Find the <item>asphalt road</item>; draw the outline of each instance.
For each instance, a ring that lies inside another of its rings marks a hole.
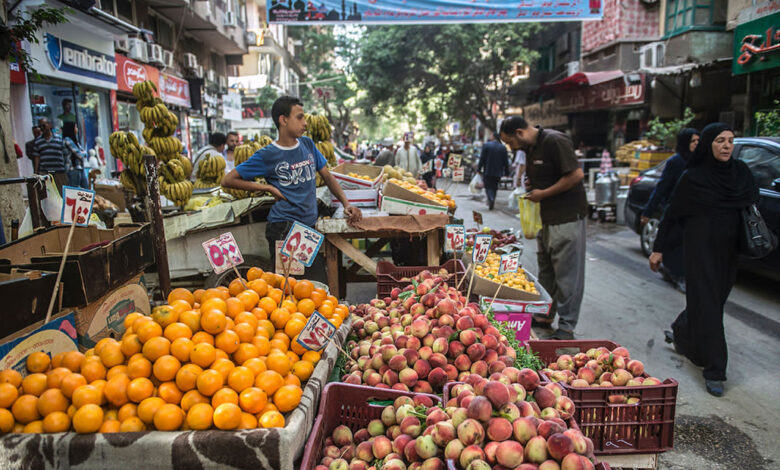
[[[725,320],[730,360],[724,398],[715,398],[706,393],[700,370],[664,343],[663,332],[684,307],[684,295],[662,280],[658,274],[651,272],[640,250],[638,236],[623,226],[590,222],[588,228],[585,294],[579,323],[575,331],[576,339],[610,339],[628,348],[632,356],[643,361],[649,374],[662,379],[673,378],[679,382],[677,402],[674,450],[661,455],[658,468],[675,470],[780,469],[780,449],[776,443],[780,431],[780,405],[777,400],[777,359],[780,355],[780,292],[777,282],[742,272],[727,304]],[[482,197],[470,195],[466,185],[459,184],[449,188],[458,203],[457,216],[465,219],[467,227],[473,226],[471,211],[478,210],[483,214],[484,224],[495,229],[520,228],[520,222],[506,206],[508,191],[500,191],[496,210],[488,211]],[[536,240],[526,240],[522,261],[525,268],[536,274]],[[373,297],[374,284],[350,287],[348,301],[364,301]]]

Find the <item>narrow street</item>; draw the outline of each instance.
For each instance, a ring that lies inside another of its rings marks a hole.
[[[649,373],[661,379],[675,378],[679,383],[676,415],[675,450],[661,455],[659,468],[672,470],[771,469],[780,466],[780,451],[776,444],[776,436],[780,434],[780,407],[768,392],[776,382],[776,359],[780,353],[780,295],[776,282],[742,271],[727,305],[725,321],[730,357],[725,397],[715,399],[706,392],[700,370],[674,352],[671,346],[664,343],[663,332],[685,306],[684,295],[662,280],[659,275],[650,271],[639,246],[639,236],[626,227],[615,224],[601,224],[595,221],[588,224],[586,285],[580,320],[575,332],[577,338],[611,338],[642,359]],[[520,228],[520,222],[506,204],[509,191],[500,191],[494,211],[488,211],[481,195],[472,197],[466,184],[458,184],[450,189],[458,204],[457,216],[463,218],[467,227],[473,226],[471,210],[482,212],[485,225],[495,229]],[[525,240],[522,260],[525,268],[536,274],[536,240]],[[358,292],[350,292],[350,301],[373,297],[370,286],[366,285]],[[543,338],[543,331],[536,331]]]

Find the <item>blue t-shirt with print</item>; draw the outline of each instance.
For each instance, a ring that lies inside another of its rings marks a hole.
[[[278,200],[272,207],[267,220],[273,222],[298,221],[311,227],[315,225],[318,215],[316,194],[316,173],[327,165],[326,161],[309,137],[300,137],[294,147],[281,147],[275,142],[259,150],[246,161],[235,167],[242,179],[251,181],[258,177],[266,178],[267,183],[277,188],[287,200]]]

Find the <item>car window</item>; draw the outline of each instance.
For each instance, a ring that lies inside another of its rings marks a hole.
[[[764,147],[744,145],[738,157],[745,162],[751,170],[757,185],[761,188],[766,189],[772,189],[772,184],[775,179],[780,178],[780,153]]]

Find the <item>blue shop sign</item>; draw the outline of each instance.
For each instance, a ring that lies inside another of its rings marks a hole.
[[[116,84],[116,65],[114,56],[102,53],[59,38],[49,33],[45,33],[44,39],[46,55],[51,66],[58,71],[84,76]]]

